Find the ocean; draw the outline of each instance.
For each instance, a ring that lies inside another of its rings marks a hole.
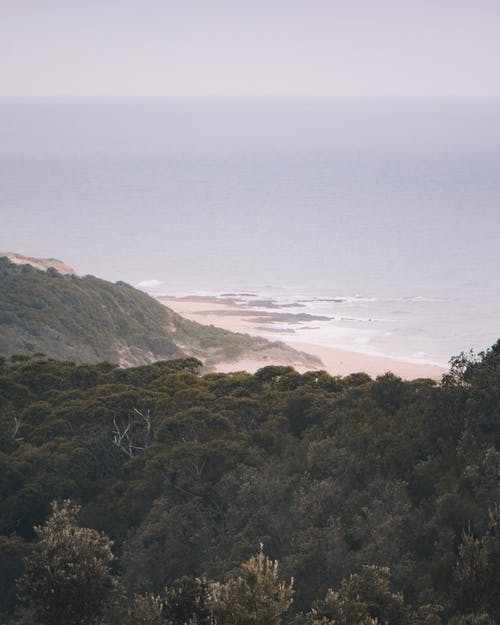
[[[289,313],[281,327],[288,339],[443,365],[463,350],[486,350],[500,335],[500,102],[351,102],[181,101],[5,100],[0,103],[0,249],[38,257],[58,257],[81,273],[128,282],[155,294],[229,296],[258,309]]]

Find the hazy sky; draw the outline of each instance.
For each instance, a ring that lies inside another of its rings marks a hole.
[[[500,98],[500,0],[84,0],[0,0],[0,96],[127,96],[306,97],[421,97],[425,98],[444,97]]]

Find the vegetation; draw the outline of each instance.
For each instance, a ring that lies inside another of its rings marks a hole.
[[[50,266],[47,271],[39,270],[28,264],[23,265],[13,264],[5,257],[0,257],[0,355],[43,353],[53,358],[66,359],[81,363],[96,363],[104,360],[127,366],[134,366],[187,355],[197,357],[209,368],[218,362],[235,360],[245,355],[279,360],[318,366],[316,359],[279,343],[230,332],[212,326],[208,327],[185,319],[146,294],[123,282],[111,283],[91,276],[81,277],[70,274],[63,275]]]
[[[114,557],[111,550],[111,543],[106,536],[90,529],[79,527],[76,521],[79,507],[72,507],[68,500],[60,505],[55,501],[52,506],[52,513],[45,526],[34,528],[39,542],[26,561],[25,572],[19,583],[26,611],[31,614],[35,623],[57,625],[66,625],[70,623],[79,623],[83,625],[92,625],[101,623],[103,617],[119,596],[119,584],[109,568]]]
[[[78,610],[80,592],[93,597],[92,614],[111,623],[290,624],[296,625],[429,624],[471,625],[500,622],[500,342],[479,358],[458,357],[440,385],[426,379],[405,382],[389,373],[374,380],[361,373],[339,379],[321,371],[300,375],[289,367],[266,367],[254,374],[199,374],[201,362],[190,358],[126,369],[107,363],[81,365],[39,357],[19,356],[0,360],[0,535],[0,623],[90,623],[93,616]],[[81,507],[79,522],[89,530],[77,530],[76,510],[63,501],[69,498]],[[56,606],[43,604],[44,597],[56,601]],[[70,611],[57,617],[60,604]],[[113,542],[113,561],[106,533]],[[104,595],[92,589],[98,583]]]

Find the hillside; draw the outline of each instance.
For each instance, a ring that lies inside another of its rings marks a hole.
[[[200,359],[208,368],[219,362],[236,360],[244,355],[256,357],[264,363],[278,361],[284,364],[305,365],[317,369],[321,364],[316,358],[296,351],[282,344],[202,325],[185,319],[144,293],[123,282],[111,283],[91,276],[79,277],[60,261],[25,259],[28,264],[20,264],[23,257],[16,255],[15,263],[6,257],[0,257],[0,355],[42,353],[51,358],[72,360],[79,363],[95,363],[104,360],[124,366],[142,365],[160,360],[190,356]]]

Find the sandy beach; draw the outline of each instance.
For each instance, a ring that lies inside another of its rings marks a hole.
[[[318,357],[323,362],[323,368],[332,375],[345,375],[362,371],[374,377],[390,371],[404,379],[430,378],[439,380],[446,370],[438,365],[420,364],[326,346],[292,340],[288,333],[279,328],[273,328],[273,313],[263,313],[243,307],[230,300],[221,301],[215,298],[194,297],[160,297],[160,302],[186,318],[204,325],[211,325],[232,331],[266,338],[274,341],[278,340],[296,349]],[[243,370],[252,373],[265,365],[285,363],[243,358],[237,361],[221,363],[217,366],[217,371],[224,372]],[[306,367],[294,366],[300,372],[304,372]]]

